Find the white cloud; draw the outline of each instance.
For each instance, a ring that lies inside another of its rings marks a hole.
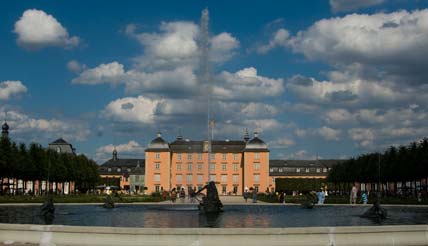
[[[306,57],[312,60],[317,60],[326,61],[333,65],[358,63],[370,65],[375,65],[392,66],[396,70],[401,66],[405,66],[411,68],[418,64],[419,69],[424,64],[428,63],[425,59],[428,53],[428,44],[426,41],[428,38],[428,9],[410,12],[404,11],[388,13],[379,13],[370,15],[364,14],[354,14],[339,18],[323,19],[318,21],[306,30],[300,32],[287,43],[297,52],[303,53]]]
[[[284,159],[293,160],[315,160],[321,158],[311,154],[306,150],[298,150],[300,151],[283,156]]]
[[[237,100],[254,99],[266,97],[272,97],[281,95],[284,92],[283,81],[282,79],[274,79],[261,76],[257,74],[257,70],[253,67],[249,67],[236,72],[237,73],[232,73],[224,71],[217,77],[217,81],[223,82],[224,84],[217,85],[217,84],[213,86],[213,94],[217,97],[223,100]]]
[[[107,64],[101,64],[94,68],[85,70],[76,78],[72,80],[72,83],[79,84],[90,84],[94,85],[97,84],[108,83],[117,84],[122,82],[125,75],[124,65],[115,61]]]
[[[289,32],[285,29],[281,28],[274,33],[272,37],[267,44],[261,45],[256,49],[258,53],[263,54],[264,54],[277,47],[286,47],[287,45],[287,40],[290,36]]]
[[[233,57],[236,53],[235,50],[240,47],[239,46],[239,41],[229,33],[224,32],[212,37],[211,42],[211,60],[215,62],[222,62],[228,60]]]
[[[19,20],[15,24],[14,32],[18,35],[17,43],[26,49],[39,49],[50,46],[58,46],[66,48],[76,47],[79,43],[79,37],[74,36],[70,37],[67,31],[53,16],[48,14],[43,11],[34,9],[30,9],[25,11]]]
[[[164,101],[160,100],[153,100],[140,96],[138,97],[127,97],[119,99],[113,101],[108,104],[103,112],[105,117],[110,118],[114,122],[128,122],[150,124],[154,123],[155,116],[158,105]]]
[[[331,6],[333,12],[342,12],[351,11],[376,5],[378,5],[384,2],[384,0],[329,0],[329,2]]]
[[[11,98],[13,96],[25,93],[27,92],[27,88],[23,85],[21,81],[2,81],[4,82],[0,82],[0,100],[7,100]]]
[[[268,144],[269,148],[274,149],[282,149],[287,148],[291,146],[295,145],[295,141],[291,139],[284,137],[282,137],[282,138],[271,141]]]
[[[71,72],[75,73],[79,73],[86,69],[87,68],[85,64],[82,64],[75,60],[72,60],[67,63],[67,69]]]
[[[341,130],[336,130],[332,128],[324,126],[319,129],[318,130],[319,135],[320,135],[325,139],[330,141],[331,140],[339,141],[340,140]]]
[[[29,116],[23,113],[13,110],[7,110],[8,121],[10,128],[10,134],[12,138],[18,141],[30,142],[33,141],[41,143],[47,143],[61,137],[70,141],[83,141],[89,136],[90,132],[85,123],[73,120],[66,120],[37,118]],[[0,112],[4,113],[6,110],[5,108],[0,108]]]
[[[241,108],[240,112],[247,117],[254,118],[258,118],[266,116],[274,116],[278,114],[278,110],[275,106],[267,104],[261,103],[249,102],[251,103],[246,104]]]
[[[116,145],[110,144],[102,146],[96,149],[95,159],[99,162],[102,162],[112,158],[112,153],[115,148],[118,154],[118,159],[125,158],[130,156],[134,158],[144,158],[144,154],[145,147],[140,145],[139,143],[133,140],[131,140],[127,143]]]

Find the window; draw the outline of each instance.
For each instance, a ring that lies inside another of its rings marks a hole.
[[[181,164],[177,164],[177,171],[181,171]]]
[[[259,186],[256,186],[254,187],[257,194],[259,191]]]
[[[215,171],[215,164],[210,164],[210,171]]]
[[[108,168],[108,172],[111,172],[113,170],[110,168]]]
[[[127,172],[131,172],[131,169],[129,168],[128,167]]]
[[[270,168],[269,171],[272,172],[273,172],[273,168]]]
[[[305,168],[305,172],[308,173],[309,173],[310,169],[309,171],[309,168]]]
[[[233,192],[235,195],[238,191],[238,186],[234,185],[233,188]]]
[[[222,194],[226,194],[227,192],[227,186],[225,185],[223,186],[222,187]]]
[[[236,161],[238,160],[238,154],[234,153],[233,156],[233,160]]]
[[[61,148],[59,147],[56,148],[57,153],[61,153]]]
[[[238,171],[238,164],[233,164],[233,171]]]
[[[192,160],[192,154],[190,152],[187,156],[188,161],[189,160]]]
[[[160,153],[155,153],[155,157],[156,159],[160,159]]]
[[[227,175],[222,175],[221,177],[221,181],[222,183],[226,183],[227,181]]]
[[[192,163],[188,163],[187,166],[187,170],[190,171],[192,170]]]
[[[160,192],[160,185],[155,185],[155,192]]]
[[[160,163],[155,163],[155,169],[158,170],[160,169]]]
[[[226,153],[223,153],[222,156],[222,160],[226,160],[227,158],[227,157]]]
[[[279,168],[279,172],[283,172],[283,168]]]
[[[254,163],[254,170],[259,170],[260,168],[260,163]]]
[[[257,160],[261,159],[260,158],[260,153],[255,153],[254,155],[254,159]]]
[[[254,182],[260,182],[260,175],[259,174],[255,174],[254,177]]]
[[[316,168],[316,172],[319,173],[321,172],[321,169],[320,168]]]
[[[135,182],[139,182],[139,175],[136,175],[135,178]]]
[[[227,169],[227,164],[223,163],[222,166],[222,171],[226,171]]]
[[[121,172],[121,168],[117,168],[117,172]]]
[[[154,177],[154,181],[156,182],[160,182],[160,174],[155,174]]]
[[[210,160],[215,160],[215,155],[216,154],[212,153],[210,155]]]
[[[233,183],[238,183],[239,181],[239,175],[233,175]]]
[[[296,171],[298,173],[300,173],[300,168],[297,168]]]
[[[197,175],[197,181],[198,183],[202,183],[203,181],[203,175]]]
[[[210,175],[210,181],[214,181],[215,183],[216,179],[216,175]]]
[[[198,153],[198,160],[202,160],[202,153]]]
[[[323,172],[326,173],[327,172],[327,168],[323,168]]]
[[[182,160],[182,156],[181,153],[178,153],[177,156],[177,160],[181,160],[180,161]]]
[[[197,167],[198,171],[201,171],[202,169],[203,164],[199,163]]]
[[[186,179],[188,184],[192,183],[192,175],[191,174],[187,174],[187,175]]]
[[[177,183],[181,183],[182,181],[182,175],[176,175],[176,181]]]

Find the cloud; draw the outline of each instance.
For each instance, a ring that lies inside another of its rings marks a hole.
[[[292,160],[315,160],[321,158],[311,154],[306,150],[299,150],[297,152],[285,155],[283,155],[281,156],[285,159]]]
[[[272,36],[272,37],[267,44],[261,45],[257,47],[256,51],[261,54],[264,54],[277,47],[286,47],[287,45],[287,40],[290,36],[289,32],[285,29],[283,28],[279,28]]]
[[[86,140],[90,133],[90,132],[86,124],[75,120],[68,120],[36,118],[15,110],[7,110],[8,122],[10,129],[10,133],[11,137],[19,142],[21,141],[27,143],[31,142],[48,143],[60,137],[62,137],[70,141],[82,141]],[[4,107],[0,109],[2,115],[6,110]]]
[[[273,97],[281,95],[284,92],[283,79],[274,79],[258,75],[257,70],[253,67],[248,67],[233,73],[224,71],[217,76],[216,80],[224,83],[219,85],[215,84],[213,87],[213,94],[218,98],[224,100],[246,100],[259,99],[265,97]]]
[[[145,151],[145,147],[140,145],[139,143],[133,140],[131,140],[127,143],[116,145],[110,144],[102,146],[96,149],[95,159],[96,159],[98,163],[100,163],[112,158],[112,153],[115,148],[118,154],[118,159],[127,158],[144,158]]]
[[[89,69],[84,70],[78,77],[72,80],[72,83],[77,84],[91,84],[93,85],[98,84],[109,83],[116,84],[121,83],[123,78],[125,74],[124,66],[115,61],[110,63],[105,64],[101,64],[95,68]]]
[[[34,9],[30,9],[25,11],[19,20],[15,24],[14,31],[18,36],[17,42],[21,46],[27,49],[32,50],[42,49],[43,47],[56,46],[67,48],[71,48],[77,46],[81,40],[76,36],[70,37],[67,31],[53,16],[48,14],[43,11]]]
[[[324,126],[319,129],[318,130],[319,135],[320,135],[325,139],[330,141],[331,140],[339,141],[340,140],[341,130],[336,130],[332,128]]]
[[[67,69],[71,72],[75,73],[79,73],[86,69],[88,67],[84,64],[82,64],[75,60],[72,60],[67,63]]]
[[[228,60],[233,57],[236,53],[236,49],[240,48],[239,47],[239,41],[229,33],[224,32],[212,37],[211,42],[211,60],[215,62],[223,62]]]
[[[12,97],[17,95],[26,93],[27,91],[27,87],[23,85],[21,81],[2,81],[4,82],[0,82],[0,100],[8,100]]]
[[[295,141],[291,139],[284,137],[283,138],[277,139],[269,142],[268,145],[270,149],[282,149],[287,148],[291,146],[295,145]]]
[[[333,12],[344,12],[351,11],[376,5],[378,5],[384,2],[384,0],[329,0],[329,2]]]
[[[390,74],[400,75],[402,76],[409,72],[413,74],[416,70],[427,76],[426,68],[428,61],[425,59],[428,54],[428,26],[424,23],[428,23],[428,9],[411,11],[410,13],[404,10],[390,13],[379,13],[370,15],[364,14],[354,14],[336,18],[326,19],[319,20],[306,30],[298,32],[296,36],[291,38],[286,43],[296,52],[303,53],[307,59],[324,61],[335,66],[340,65],[347,65],[358,63],[369,67],[378,66],[382,66],[382,69]]]

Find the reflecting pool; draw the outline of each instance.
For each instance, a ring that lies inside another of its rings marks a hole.
[[[52,223],[59,225],[98,226],[121,227],[148,227],[152,228],[173,227],[177,228],[196,227],[220,227],[224,228],[245,227],[261,228],[270,227],[304,227],[327,226],[355,226],[380,225],[374,221],[359,217],[370,207],[356,206],[318,206],[313,209],[304,209],[299,206],[255,205],[246,206],[232,205],[225,205],[224,212],[216,216],[208,216],[199,212],[195,206],[175,204],[177,205],[120,205],[113,209],[106,209],[98,205],[56,205],[55,217]],[[39,216],[41,206],[35,205],[29,206],[0,206],[0,223],[37,224],[45,224],[44,220]],[[396,206],[387,208],[389,217],[381,224],[385,225],[428,224],[428,207],[405,207]]]

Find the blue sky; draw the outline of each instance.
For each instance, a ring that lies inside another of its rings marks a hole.
[[[79,153],[84,153],[101,163],[111,156],[113,145],[118,149],[119,157],[144,157],[144,149],[159,129],[167,140],[173,141],[180,128],[185,138],[202,139],[206,136],[206,88],[200,74],[201,48],[200,18],[203,8],[209,9],[209,62],[211,70],[211,108],[216,124],[214,134],[216,139],[241,139],[246,128],[251,132],[258,131],[271,148],[271,158],[287,159],[345,158],[371,151],[382,150],[391,145],[407,144],[427,136],[428,66],[428,1],[374,0],[327,0],[321,1],[247,1],[158,1],[151,3],[140,1],[3,1],[0,6],[0,111],[2,121],[7,111],[12,138],[19,142],[36,142],[46,145],[60,136],[73,144]]]

